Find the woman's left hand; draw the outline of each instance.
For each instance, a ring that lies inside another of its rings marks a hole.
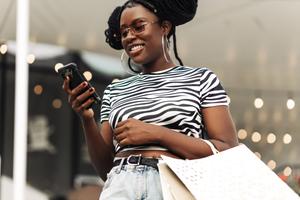
[[[131,118],[128,119],[120,122],[119,122],[114,130],[114,137],[120,145],[120,146],[133,145],[138,145],[150,143],[154,143],[156,140],[155,136],[156,138],[155,132],[154,130],[159,127],[151,124],[145,123],[139,120]]]

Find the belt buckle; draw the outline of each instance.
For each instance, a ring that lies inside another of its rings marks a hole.
[[[130,165],[134,166],[139,165],[140,165],[141,160],[142,156],[141,154],[137,155],[131,155],[127,157],[127,164]],[[135,163],[130,162],[131,157],[132,158],[137,158],[137,162]]]

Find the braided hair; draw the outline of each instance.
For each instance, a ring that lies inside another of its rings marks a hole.
[[[120,27],[120,18],[122,13],[125,8],[134,6],[136,4],[140,4],[155,14],[161,21],[166,20],[171,22],[172,26],[170,33],[168,35],[168,39],[173,35],[173,46],[174,54],[180,65],[184,65],[178,54],[176,40],[176,26],[184,24],[193,19],[196,13],[197,7],[197,0],[129,0],[122,6],[116,7],[109,18],[108,23],[108,27],[105,31],[106,41],[111,47],[117,50],[124,49],[121,42]]]

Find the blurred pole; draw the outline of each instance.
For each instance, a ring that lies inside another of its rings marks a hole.
[[[17,43],[15,79],[15,106],[14,129],[14,153],[13,166],[14,196],[14,200],[25,200],[26,173],[27,155],[27,133],[28,111],[28,82],[29,70],[27,62],[28,43],[29,27],[29,0],[17,0],[17,21],[16,26],[17,33],[16,37]]]
[[[7,52],[2,55],[0,52],[1,59],[0,63],[1,71],[1,79],[0,98],[0,178],[2,178],[4,164],[5,157],[4,156],[5,151],[4,147],[5,139],[5,114],[6,98],[5,98],[7,83],[7,68],[6,64]],[[2,192],[2,179],[0,181],[0,198],[1,200]]]

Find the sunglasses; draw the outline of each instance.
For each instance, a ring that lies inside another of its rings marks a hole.
[[[154,24],[160,21],[149,22],[147,21],[136,21],[138,22],[134,22],[130,25],[125,27],[125,26],[120,28],[120,30],[121,38],[124,39],[128,36],[129,32],[130,32],[135,35],[137,35],[141,33],[147,28],[144,28],[148,25]]]

